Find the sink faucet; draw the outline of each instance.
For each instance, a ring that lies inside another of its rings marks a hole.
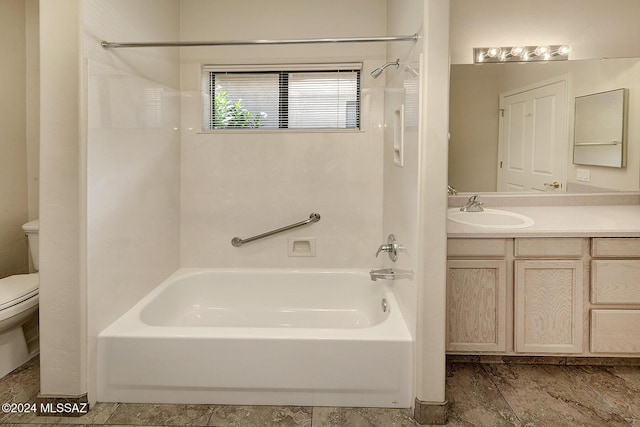
[[[482,207],[482,202],[478,200],[478,195],[474,195],[469,198],[467,202],[464,206],[460,208],[460,211],[465,212],[483,212],[484,210]]]
[[[448,184],[447,187],[447,193],[450,195],[456,195],[458,193],[456,189],[452,186]]]

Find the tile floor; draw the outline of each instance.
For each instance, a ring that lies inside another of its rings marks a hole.
[[[549,427],[572,426],[640,426],[640,366],[598,366],[532,365],[505,363],[470,363],[450,362],[447,368],[447,397],[450,402],[448,426],[530,426]],[[0,425],[31,427],[56,425],[115,426],[230,426],[262,427],[274,426],[341,427],[399,427],[415,425],[409,410],[311,407],[266,407],[210,405],[166,405],[99,403],[86,415],[78,418],[38,417],[31,414],[0,414]],[[11,402],[21,403],[33,401],[39,389],[39,361],[37,358],[0,380],[0,403]]]

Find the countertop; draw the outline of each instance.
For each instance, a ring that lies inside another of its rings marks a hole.
[[[585,206],[510,206],[506,207],[494,206],[489,206],[485,204],[485,208],[506,210],[530,217],[536,223],[528,228],[512,229],[486,228],[462,224],[447,219],[447,232],[449,238],[475,238],[542,237],[640,237],[640,205],[607,205]]]

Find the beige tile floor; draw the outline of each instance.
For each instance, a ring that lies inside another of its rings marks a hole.
[[[533,426],[546,427],[575,426],[640,426],[640,367],[626,366],[595,366],[533,365],[502,363],[452,363],[447,366],[447,396],[449,403],[449,426]],[[267,426],[350,427],[392,427],[415,426],[408,410],[386,409],[204,405],[169,405],[97,403],[87,415],[78,418],[38,417],[31,414],[0,414],[0,425],[29,427],[54,425],[115,426],[234,426],[259,427]],[[39,362],[37,358],[0,380],[0,403],[9,402],[23,403],[33,401],[39,389]]]

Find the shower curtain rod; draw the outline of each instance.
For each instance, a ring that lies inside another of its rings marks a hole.
[[[169,42],[114,42],[102,41],[101,45],[104,49],[119,48],[152,47],[187,47],[210,46],[228,46],[251,45],[273,45],[296,44],[346,43],[381,42],[412,41],[416,42],[418,39],[418,33],[413,35],[393,36],[359,37],[331,38],[312,38],[298,39],[264,40],[239,40],[217,41],[191,41]]]

